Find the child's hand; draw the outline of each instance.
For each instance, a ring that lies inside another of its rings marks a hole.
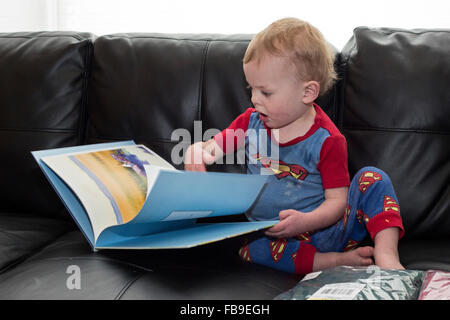
[[[279,212],[280,221],[275,225],[266,231],[265,234],[268,236],[278,238],[285,238],[294,237],[305,232],[310,231],[305,229],[306,225],[303,221],[306,214],[302,212],[291,209],[285,210]]]
[[[208,150],[204,148],[204,142],[198,142],[188,147],[184,161],[186,171],[199,171],[206,172],[206,165],[214,163],[215,159],[214,155],[211,154]]]

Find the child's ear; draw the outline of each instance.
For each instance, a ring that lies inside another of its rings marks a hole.
[[[314,102],[317,98],[319,96],[320,88],[320,84],[316,81],[309,81],[305,83],[303,98],[303,103],[306,104],[310,104]]]

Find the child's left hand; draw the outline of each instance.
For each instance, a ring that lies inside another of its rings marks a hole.
[[[307,214],[303,212],[298,211],[292,209],[284,210],[279,213],[280,220],[277,224],[270,228],[264,234],[271,237],[280,238],[285,238],[294,237],[307,231],[307,223],[305,223],[304,219]]]

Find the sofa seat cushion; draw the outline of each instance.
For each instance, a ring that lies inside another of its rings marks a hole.
[[[16,263],[29,256],[38,249],[43,247],[68,230],[73,224],[55,219],[36,217],[24,214],[8,213],[0,213],[0,273],[8,269]]]
[[[63,235],[39,252],[11,270],[0,276],[0,299],[10,299],[15,300],[32,299],[64,299],[117,299],[121,293],[134,279],[147,271],[135,266],[103,257],[101,254],[93,253],[80,232],[73,231]]]
[[[210,299],[270,299],[291,288],[300,280],[300,276],[295,276],[260,266],[241,262],[236,252],[229,249],[231,241],[227,240],[190,249],[176,250],[109,250],[93,252],[80,232],[74,231],[62,236],[35,255],[4,274],[0,275],[0,299]],[[79,284],[80,289],[70,288],[75,274],[71,266],[78,267],[80,279]]]
[[[232,268],[227,271],[215,269],[202,268],[199,260],[199,266],[195,267],[184,267],[183,265],[167,267],[162,270],[145,274],[132,284],[123,294],[122,299],[127,300],[158,299],[179,300],[270,300],[279,294],[292,288],[300,279],[262,266],[251,264],[243,265],[237,270]]]
[[[194,299],[198,300],[211,299],[240,299],[244,300],[251,299],[272,299],[279,294],[295,286],[301,277],[251,263],[246,263],[241,260],[238,254],[238,249],[242,242],[241,236],[188,249],[156,250],[128,251],[107,251],[106,255],[153,270],[153,272],[145,274],[129,287],[121,299]]]
[[[446,271],[450,272],[450,239],[416,239],[418,240],[400,241],[399,246],[400,259],[405,268],[421,270],[430,270],[430,269]]]

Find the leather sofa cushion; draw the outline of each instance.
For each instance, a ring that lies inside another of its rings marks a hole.
[[[0,274],[33,254],[38,250],[45,246],[70,229],[74,225],[59,220],[14,213],[0,213]]]
[[[128,283],[139,275],[139,268],[125,263],[110,261],[89,252],[90,248],[85,240],[78,231],[64,235],[52,243],[29,259],[23,262],[8,272],[0,275],[0,299],[22,300],[43,299],[57,300],[75,299],[79,300],[86,299],[116,299],[120,294],[122,289],[127,287]],[[80,284],[79,290],[70,286],[77,283],[69,279],[70,275],[75,275],[70,266],[79,266]]]
[[[399,201],[406,231],[405,238],[430,237],[448,237],[450,228],[450,167],[449,163],[450,151],[448,140],[450,132],[449,84],[450,62],[448,55],[450,51],[450,30],[417,30],[373,29],[362,27],[355,29],[353,37],[342,51],[342,62],[343,76],[341,98],[341,105],[343,112],[343,130],[348,142],[350,172],[353,174],[363,166],[372,165],[384,170],[392,179]]]
[[[242,68],[242,59],[252,35],[174,34],[141,34],[133,33],[108,35],[97,38],[94,44],[94,53],[92,77],[88,113],[88,143],[93,143],[117,140],[133,139],[138,143],[143,143],[171,162],[172,147],[181,142],[186,146],[203,138],[203,133],[208,129],[221,130],[228,126],[235,117],[251,106],[250,95]],[[319,103],[334,120],[336,111],[334,88],[328,94],[319,99]],[[181,128],[188,130],[190,139],[172,140],[172,132]],[[237,169],[232,166],[226,169],[216,166],[211,170],[234,171],[243,171],[242,167]],[[194,131],[194,120],[202,120],[200,131]],[[175,164],[179,169],[183,166]]]
[[[171,140],[172,132],[178,128],[187,128],[193,137],[193,121],[199,119],[203,79],[202,68],[207,41],[200,36],[187,40],[181,35],[176,36],[147,34],[119,34],[99,37],[95,42],[91,89],[88,113],[88,143],[132,139],[137,143],[144,143],[169,161],[173,144]]]
[[[400,241],[399,246],[399,253],[402,264],[408,269],[427,270],[433,269],[436,270],[441,270],[450,272],[450,249],[449,251],[450,244],[448,239],[414,239],[409,241]]]
[[[238,239],[231,239],[190,249],[178,250],[109,250],[93,253],[81,233],[76,230],[64,235],[10,271],[0,275],[0,299],[270,299],[294,286],[302,277],[252,264],[241,262],[236,250],[232,250]],[[80,273],[80,290],[69,290],[66,285],[71,274],[67,269],[73,265],[78,266]]]
[[[63,212],[61,203],[41,172],[30,152],[34,150],[46,149],[79,144],[82,140],[83,115],[86,96],[82,95],[86,90],[92,41],[90,34],[69,32],[37,32],[33,33],[0,33],[0,149],[6,152],[0,159],[0,182],[0,193],[2,197],[0,204],[0,212],[11,212],[30,213],[55,217],[68,216]]]

